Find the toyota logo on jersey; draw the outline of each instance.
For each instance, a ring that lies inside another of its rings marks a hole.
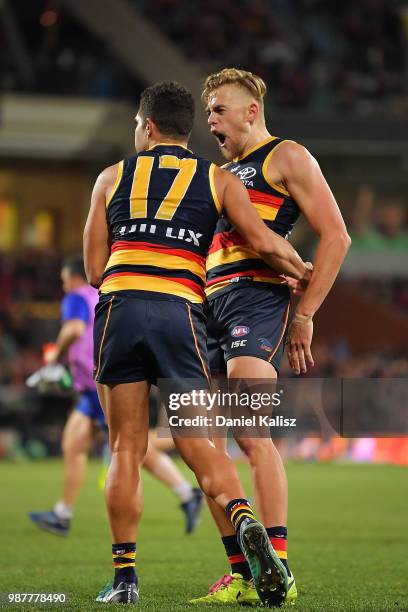
[[[252,167],[244,167],[244,168],[237,172],[236,175],[242,180],[247,180],[254,177],[256,174],[256,169]]]

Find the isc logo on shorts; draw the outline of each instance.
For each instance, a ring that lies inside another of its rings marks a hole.
[[[236,340],[231,343],[231,348],[236,348],[245,347],[247,344],[247,340]]]
[[[250,331],[250,328],[247,326],[237,326],[233,328],[231,334],[234,337],[239,337],[247,335]]]

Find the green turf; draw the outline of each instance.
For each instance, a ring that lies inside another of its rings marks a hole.
[[[408,610],[408,515],[407,510],[408,474],[406,469],[389,467],[294,464],[288,466],[290,489],[290,561],[298,582],[299,599],[296,609],[300,611],[361,611]],[[46,609],[98,611],[102,606],[93,602],[93,598],[111,575],[110,543],[102,496],[96,485],[99,463],[93,461],[78,505],[71,535],[66,540],[40,531],[25,518],[28,511],[50,508],[59,489],[61,462],[0,464],[0,543],[1,557],[0,592],[67,592],[71,603]],[[175,497],[145,474],[145,514],[138,543],[138,569],[141,581],[140,610],[168,611],[198,608],[187,604],[189,598],[204,594],[208,585],[227,569],[217,535],[207,511],[197,532],[189,537],[183,536],[182,519]],[[14,605],[6,609],[31,610],[40,606]],[[244,464],[241,468],[244,482],[248,486],[248,471]],[[214,605],[203,609],[221,609]],[[231,611],[241,607],[230,606]]]

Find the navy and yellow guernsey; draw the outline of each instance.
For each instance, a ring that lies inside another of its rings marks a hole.
[[[217,224],[215,233],[207,258],[207,274],[206,293],[208,299],[212,299],[224,293],[249,283],[269,287],[274,284],[282,284],[286,282],[284,278],[265,263],[259,255],[247,246],[244,240],[225,217],[221,217]],[[289,235],[300,214],[299,208],[284,187],[270,182],[267,177],[267,170],[270,159],[276,147],[282,140],[276,137],[270,137],[235,160],[223,167],[239,177],[247,188],[250,199],[261,217],[269,228],[284,237]]]
[[[145,297],[169,297],[200,304],[205,299],[205,259],[220,213],[220,206],[214,187],[214,164],[198,157],[182,146],[174,144],[158,144],[150,149],[120,162],[116,182],[107,201],[107,217],[112,241],[110,257],[106,266],[100,290],[102,294],[124,291],[143,292]]]

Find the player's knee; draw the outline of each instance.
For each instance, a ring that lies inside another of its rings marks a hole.
[[[112,519],[117,520],[122,520],[126,514],[127,519],[135,520],[139,518],[141,513],[141,505],[138,501],[136,493],[140,479],[140,471],[135,471],[135,472],[129,483],[129,487],[124,492],[123,484],[115,477],[107,479],[105,486],[105,497],[108,510]]]
[[[239,438],[237,442],[241,450],[247,457],[251,465],[268,462],[273,451],[273,442],[268,438]]]
[[[62,440],[62,451],[64,455],[70,455],[78,453],[83,453],[88,451],[89,443],[89,438],[86,434],[80,433],[74,431],[70,431],[65,433]]]
[[[204,493],[210,498],[215,499],[221,492],[225,490],[225,486],[226,482],[230,483],[234,481],[240,482],[239,481],[238,473],[235,465],[224,454],[224,457],[219,457],[220,460],[218,464],[219,468],[215,470],[204,470],[200,473],[196,474],[200,484],[200,486]]]
[[[75,445],[69,437],[63,437],[62,442],[62,451],[64,455],[72,454],[75,450]]]
[[[137,465],[141,465],[145,458],[148,448],[148,444],[147,437],[143,436],[136,436],[123,431],[118,432],[110,431],[109,444],[111,453],[123,452],[130,453],[134,456],[135,462]]]
[[[216,498],[220,491],[224,490],[224,479],[213,473],[211,474],[204,474],[200,479],[199,483],[202,490],[207,497],[214,499]]]
[[[149,443],[147,447],[146,453],[144,457],[143,463],[144,467],[148,469],[152,469],[159,459],[160,459],[161,453],[158,451],[153,447]]]

